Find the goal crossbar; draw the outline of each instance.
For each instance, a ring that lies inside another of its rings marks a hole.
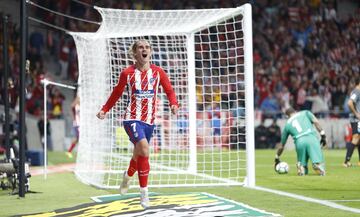
[[[141,16],[150,18],[158,16],[162,13],[164,14],[174,12],[171,10],[139,11],[135,10],[123,10],[119,13],[118,9],[103,8],[95,6],[94,8],[101,14],[103,21],[96,33],[69,32],[73,35],[89,37],[103,37],[107,38],[126,37],[146,36],[157,35],[171,35],[188,34],[196,32],[202,29],[206,26],[209,26],[221,20],[225,20],[236,15],[244,13],[244,7],[231,8],[225,9],[210,9],[188,10],[178,10],[170,21],[162,23],[155,22],[155,21],[147,23],[147,28],[143,28],[143,26],[139,25],[139,20],[133,18],[135,17],[139,17],[139,14],[144,14]],[[129,32],[128,29],[129,26],[141,26],[141,28],[136,28]],[[114,23],[118,24],[116,26],[110,25]]]

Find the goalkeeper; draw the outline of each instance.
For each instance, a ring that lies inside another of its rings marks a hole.
[[[123,125],[125,130],[128,135],[131,142],[135,145],[132,158],[128,170],[123,172],[123,180],[120,186],[120,192],[123,194],[127,193],[129,186],[130,179],[137,170],[139,180],[141,197],[140,204],[145,209],[149,207],[148,189],[147,187],[150,168],[149,159],[149,143],[153,133],[157,99],[158,90],[160,84],[162,86],[170,103],[171,113],[176,114],[179,106],[176,97],[175,93],[167,76],[162,68],[150,63],[152,51],[151,47],[148,41],[144,40],[138,40],[130,47],[129,52],[130,56],[135,60],[135,64],[130,66],[122,71],[117,85],[113,90],[107,101],[97,115],[98,119],[104,119],[108,111],[113,107],[124,91],[125,87],[127,87],[129,98],[128,106],[123,117]]]
[[[278,149],[275,159],[275,169],[280,160],[280,156],[284,150],[284,146],[286,142],[289,135],[293,137],[296,149],[297,157],[297,167],[298,175],[302,176],[308,174],[308,163],[309,157],[312,162],[312,166],[315,172],[323,177],[325,175],[324,160],[321,148],[322,147],[326,146],[326,138],[324,130],[321,127],[318,120],[311,112],[306,110],[304,111],[296,112],[293,108],[289,107],[285,112],[288,118],[281,136],[281,145]],[[314,129],[313,124],[322,137],[320,141]]]

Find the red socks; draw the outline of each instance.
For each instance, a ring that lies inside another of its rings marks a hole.
[[[138,171],[139,183],[141,188],[147,187],[149,171],[150,171],[149,158],[149,157],[142,156],[138,156],[137,160],[136,162],[133,158],[131,159],[129,167],[127,171],[127,175],[130,177],[132,177],[136,171]]]
[[[128,176],[131,177],[132,177],[137,170],[138,170],[137,161],[135,161],[132,157],[130,163],[128,170],[127,171]]]
[[[76,145],[76,143],[72,143],[69,149],[68,148],[68,152],[72,152],[73,148],[74,149]]]
[[[143,187],[147,187],[149,171],[150,171],[149,158],[150,157],[143,156],[139,156],[137,161],[138,171],[138,175],[139,179],[140,187],[145,188]]]

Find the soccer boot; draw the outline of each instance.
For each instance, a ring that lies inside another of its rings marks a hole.
[[[123,175],[123,179],[122,182],[120,186],[120,192],[122,195],[126,194],[129,188],[130,181],[130,177],[127,175],[127,171],[124,171]]]
[[[140,188],[140,202],[141,206],[145,209],[149,208],[150,204],[148,193],[148,191],[147,187],[145,188]]]
[[[71,152],[66,152],[67,157],[71,159],[72,157],[73,159],[73,156]]]
[[[297,167],[297,174],[300,176],[304,176],[305,174],[305,170],[304,165],[303,167],[299,161],[296,165]]]
[[[352,167],[352,165],[350,161],[347,161],[343,163],[343,166],[347,168]]]
[[[313,168],[316,173],[321,176],[325,176],[325,170],[323,165],[321,164],[315,163],[317,164],[313,164]]]

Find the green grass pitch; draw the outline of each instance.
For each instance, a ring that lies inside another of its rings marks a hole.
[[[300,177],[296,176],[295,159],[295,151],[285,151],[281,159],[290,165],[290,170],[289,174],[281,175],[275,173],[273,169],[273,163],[275,150],[256,150],[256,184],[259,186],[283,191],[297,194],[313,198],[327,200],[338,200],[336,203],[347,206],[360,209],[360,167],[356,166],[349,168],[342,168],[342,162],[345,154],[345,150],[324,150],[326,162],[327,175],[324,177],[318,177],[311,169],[308,176]],[[118,192],[114,190],[101,190],[85,185],[78,181],[72,173],[62,173],[58,174],[49,174],[46,180],[42,176],[35,176],[30,178],[31,190],[38,193],[30,193],[26,194],[25,198],[20,198],[16,195],[9,195],[9,191],[0,190],[0,216],[6,216],[51,211],[55,209],[70,207],[84,203],[92,202],[90,197],[108,194],[117,194]],[[163,192],[206,192],[247,204],[253,207],[286,216],[296,217],[311,216],[351,217],[360,215],[350,212],[340,210],[317,204],[277,195],[261,191],[249,189],[244,187],[213,187],[209,188],[180,188],[152,189],[150,191]],[[66,158],[64,152],[51,152],[48,157],[49,165],[73,161]],[[354,153],[353,160],[353,165],[358,158],[357,153]]]

